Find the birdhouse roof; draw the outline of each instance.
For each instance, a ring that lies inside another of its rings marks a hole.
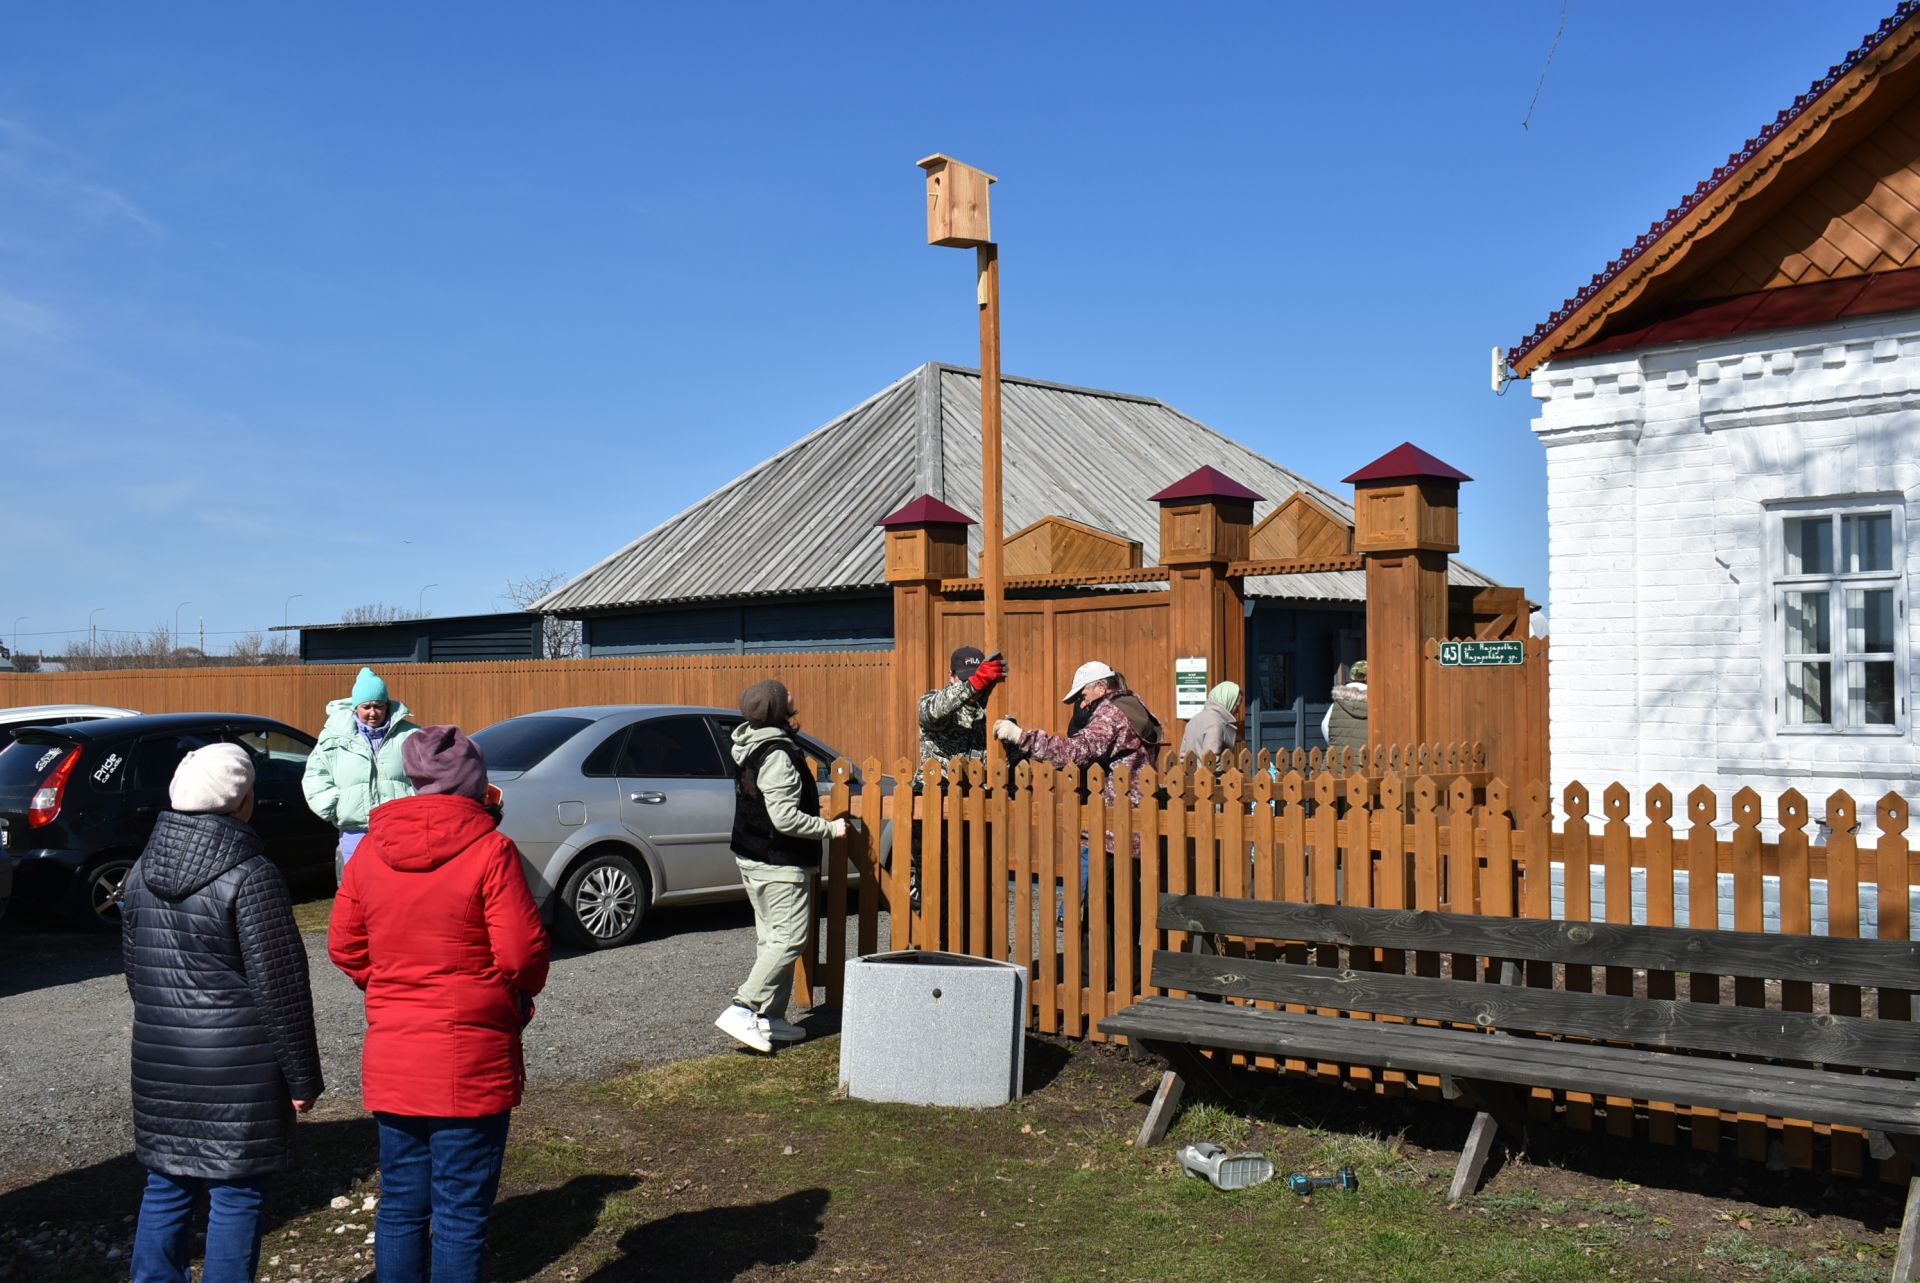
[[[997,177],[975,167],[969,165],[943,153],[935,153],[916,162],[917,166],[927,170],[939,165],[955,165],[974,170],[984,176],[990,184],[998,181]]]

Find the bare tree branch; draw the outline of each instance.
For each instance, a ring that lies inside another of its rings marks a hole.
[[[582,624],[578,621],[551,614],[543,614],[542,621],[544,653],[547,658],[579,658],[584,650]],[[568,580],[570,576],[556,570],[518,580],[510,580],[506,586],[506,596],[524,610]]]

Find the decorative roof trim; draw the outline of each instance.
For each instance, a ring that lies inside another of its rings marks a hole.
[[[1548,341],[1571,326],[1574,338],[1593,326],[1611,305],[1642,281],[1679,246],[1669,244],[1667,253],[1655,256],[1650,252],[1673,237],[1682,245],[1731,205],[1738,193],[1704,211],[1708,200],[1758,159],[1765,160],[1754,176],[1772,169],[1794,152],[1803,139],[1832,115],[1828,111],[1806,121],[1806,127],[1774,151],[1773,145],[1842,82],[1859,70],[1920,8],[1920,0],[1902,0],[1897,9],[1839,64],[1834,66],[1706,179],[1624,250],[1510,351],[1508,361],[1517,377],[1526,377],[1533,368],[1566,346],[1565,342],[1548,346]],[[1872,80],[1865,76],[1849,93],[1830,104],[1837,109]],[[1616,284],[1621,288],[1596,307],[1600,294]]]

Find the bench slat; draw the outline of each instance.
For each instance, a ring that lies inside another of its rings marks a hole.
[[[1100,1022],[1102,1032],[1148,1041],[1162,1041],[1298,1059],[1347,1062],[1413,1073],[1438,1074],[1783,1117],[1809,1119],[1907,1135],[1920,1134],[1920,1084],[1881,1077],[1834,1074],[1823,1071],[1524,1037],[1498,1037],[1461,1030],[1323,1017],[1156,996]]]
[[[1529,988],[1520,986],[1296,965],[1275,961],[1160,951],[1153,959],[1152,984],[1159,988],[1390,1015],[1690,1050],[1694,1049],[1906,1072],[1920,1069],[1920,1025],[1907,1022]]]
[[[1920,941],[1862,939],[1498,917],[1416,910],[1393,910],[1183,895],[1161,896],[1158,924],[1163,929],[1285,941],[1333,942],[1364,947],[1456,953],[1537,961],[1920,990]]]

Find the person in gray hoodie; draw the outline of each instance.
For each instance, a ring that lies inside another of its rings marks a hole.
[[[1215,756],[1217,769],[1225,770],[1224,757],[1238,745],[1239,733],[1238,718],[1241,699],[1241,688],[1232,681],[1224,681],[1214,686],[1208,693],[1205,705],[1188,723],[1183,736],[1180,751],[1182,758],[1190,756],[1199,757],[1211,752]]]
[[[746,689],[739,706],[745,721],[733,731],[731,752],[736,774],[736,811],[730,844],[754,913],[757,949],[754,965],[731,1003],[715,1021],[717,1027],[746,1046],[762,1052],[771,1052],[773,1043],[800,1041],[805,1031],[785,1019],[796,964],[806,940],[811,898],[811,881],[820,864],[822,838],[845,836],[846,820],[821,818],[818,792],[795,732],[798,708],[784,684],[770,678]]]

